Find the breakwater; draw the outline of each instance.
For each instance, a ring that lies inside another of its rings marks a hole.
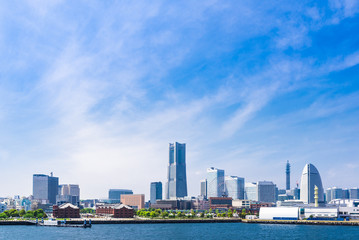
[[[348,226],[359,226],[359,221],[327,221],[305,220],[276,220],[246,219],[234,218],[202,219],[140,219],[135,218],[131,219],[91,219],[91,224],[164,224],[187,223],[237,223],[262,224],[282,224],[305,225],[325,225]],[[10,220],[4,220],[0,221],[0,225],[36,225],[35,221],[28,221],[22,220],[18,221]],[[66,220],[66,224],[83,224],[85,219],[72,219],[70,220]]]
[[[6,220],[2,220],[1,222],[0,220],[0,225],[36,225],[36,223],[31,221],[16,221],[12,220],[8,221]]]
[[[229,219],[127,219],[105,220],[91,219],[91,223],[94,224],[152,224],[183,223],[223,223],[240,222],[243,220],[241,219],[231,219],[227,218]],[[78,224],[83,223],[83,220],[67,220],[66,222],[70,224]]]
[[[359,226],[359,221],[329,221],[309,220],[272,220],[252,219],[250,220],[244,219],[241,221],[244,223],[264,224],[287,224],[306,225],[328,225],[347,226]]]

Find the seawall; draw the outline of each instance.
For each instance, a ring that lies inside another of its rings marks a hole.
[[[243,218],[242,222],[245,223],[265,224],[287,224],[306,225],[333,225],[352,226],[359,226],[359,221],[328,221],[308,220],[270,220],[252,219],[250,220],[244,219]]]

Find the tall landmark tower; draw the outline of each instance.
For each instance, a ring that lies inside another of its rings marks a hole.
[[[323,204],[324,200],[324,192],[321,179],[319,172],[315,166],[311,164],[306,164],[303,170],[301,180],[300,196],[300,200],[307,204],[311,203],[315,203],[315,186],[317,186],[318,190],[317,189],[318,202]]]
[[[166,191],[166,199],[176,198],[183,197],[187,196],[187,191],[186,168],[186,145],[176,142],[169,144],[169,161],[167,179],[165,191]]]
[[[287,160],[286,169],[286,190],[290,190],[290,165],[289,160]]]

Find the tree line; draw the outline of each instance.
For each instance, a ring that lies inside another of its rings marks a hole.
[[[237,212],[237,210],[233,210],[229,209],[225,211],[226,210],[219,210],[217,209],[214,211],[211,209],[204,211],[199,212],[198,210],[194,211],[193,209],[191,210],[182,211],[176,210],[165,210],[149,208],[150,209],[141,209],[135,212],[136,215],[140,217],[151,218],[202,218],[225,217],[230,218],[235,217],[239,217],[244,218],[248,214],[245,209],[242,209],[242,211]]]
[[[11,210],[7,210],[2,213],[0,213],[0,219],[17,218],[21,217],[22,218],[47,218],[47,216],[45,212],[41,209],[35,210],[34,211],[30,210],[29,211],[21,210],[19,211],[15,209],[9,209]]]

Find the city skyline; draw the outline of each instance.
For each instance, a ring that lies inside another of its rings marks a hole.
[[[205,178],[207,168],[212,166],[226,171],[226,175],[242,177],[248,182],[271,181],[281,189],[285,188],[284,164],[289,159],[291,166],[291,189],[300,181],[302,167],[311,162],[320,172],[324,189],[334,186],[345,188],[358,187],[359,151],[359,83],[357,78],[359,71],[359,37],[356,33],[359,28],[359,3],[353,1],[283,2],[273,1],[227,2],[215,1],[205,2],[191,1],[179,3],[157,1],[115,2],[85,2],[40,1],[4,2],[0,8],[0,62],[0,164],[2,168],[0,197],[32,194],[32,173],[55,173],[61,183],[75,183],[81,187],[81,198],[105,198],[109,189],[124,188],[150,196],[149,183],[161,181],[165,186],[168,158],[168,142],[186,143],[186,159],[188,196],[199,195],[200,180]]]

